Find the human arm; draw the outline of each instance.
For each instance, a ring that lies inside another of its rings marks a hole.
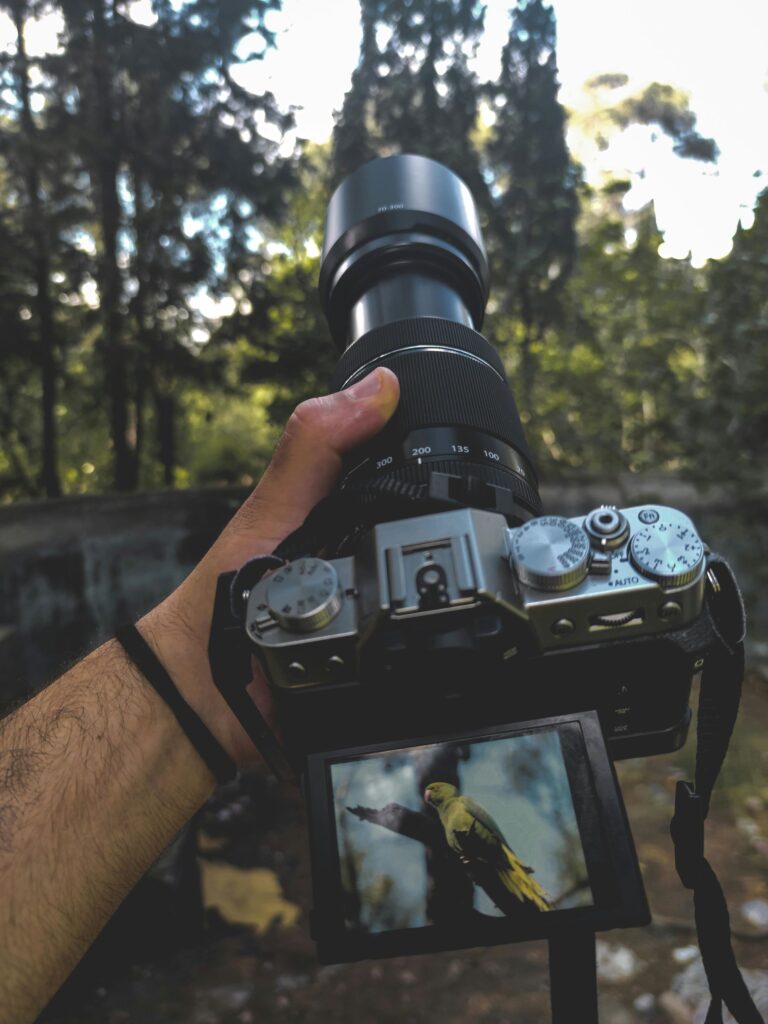
[[[109,641],[0,724],[0,1002],[3,1024],[29,1024],[73,968],[128,891],[215,787],[213,778],[178,725],[174,716],[114,641]],[[293,414],[265,476],[208,553],[181,586],[137,624],[183,696],[241,767],[259,760],[255,750],[212,682],[206,653],[216,577],[257,554],[270,552],[332,487],[338,476],[343,454],[380,430],[398,403],[397,381],[389,371],[379,369],[347,392],[305,402]],[[264,712],[270,714],[265,679],[256,675],[249,690]]]

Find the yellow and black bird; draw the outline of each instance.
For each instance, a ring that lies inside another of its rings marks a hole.
[[[497,823],[486,809],[470,797],[461,795],[456,786],[443,782],[435,782],[426,786],[424,800],[437,811],[449,846],[469,867],[477,863],[493,870],[504,887],[522,904],[533,905],[541,911],[549,911],[551,907],[548,897],[541,885],[532,876],[533,869],[524,865],[510,847]]]

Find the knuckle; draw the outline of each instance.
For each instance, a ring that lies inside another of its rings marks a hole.
[[[302,402],[295,408],[288,421],[285,434],[291,437],[298,437],[315,434],[322,427],[328,411],[328,400],[324,397],[315,397]]]

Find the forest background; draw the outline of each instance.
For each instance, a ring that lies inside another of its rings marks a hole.
[[[272,95],[245,88],[235,70],[280,45],[271,22],[281,0],[153,0],[149,19],[124,0],[0,0],[13,40],[0,58],[0,503],[84,493],[254,482],[265,464],[282,423],[298,400],[324,391],[335,360],[316,290],[324,214],[331,188],[366,159],[395,152],[422,153],[446,163],[468,183],[480,211],[492,270],[492,294],[483,331],[502,353],[543,478],[654,471],[750,490],[762,489],[768,412],[768,190],[759,195],[750,228],[738,227],[729,256],[701,264],[663,257],[654,206],[626,209],[627,177],[588,177],[567,147],[567,126],[599,151],[637,125],[670,142],[679,159],[717,165],[717,140],[701,136],[687,95],[674,84],[657,82],[639,87],[613,68],[586,84],[584,108],[568,114],[559,101],[555,14],[542,0],[522,0],[511,10],[498,78],[483,82],[470,61],[484,32],[485,5],[474,0],[360,0],[360,56],[329,141],[298,139],[293,114]],[[47,53],[29,48],[29,27],[54,14],[59,44]],[[297,75],[317,75],[333,54],[331,23],[315,66],[295,69]]]

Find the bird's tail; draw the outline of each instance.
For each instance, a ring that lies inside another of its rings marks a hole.
[[[530,870],[526,868],[509,847],[503,844],[502,848],[508,865],[499,871],[499,877],[506,889],[516,897],[521,903],[532,902],[540,911],[549,911],[551,907],[547,894],[537,880],[532,877]]]

